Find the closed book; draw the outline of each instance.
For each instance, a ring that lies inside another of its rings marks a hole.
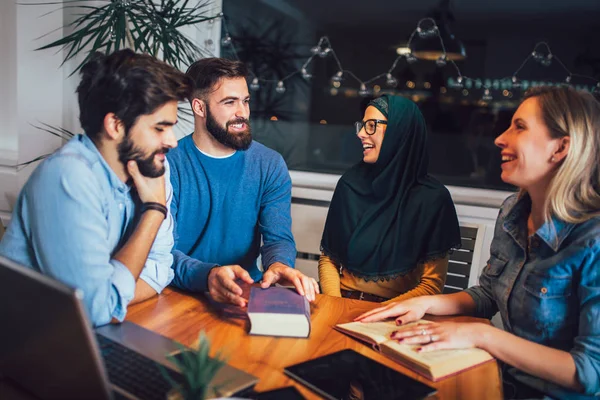
[[[391,334],[400,328],[393,321],[367,323],[357,322],[336,325],[336,329],[344,333],[371,344],[375,350],[427,378],[433,381],[437,381],[448,377],[486,362],[494,360],[493,356],[484,350],[476,348],[444,350],[440,350],[429,352],[419,352],[415,350],[423,345],[419,344],[413,345],[400,343],[390,338]],[[431,324],[426,320],[420,320],[410,324]]]
[[[294,337],[307,338],[310,333],[310,307],[306,297],[302,296],[292,289],[277,287],[273,287],[265,289],[254,287],[252,286],[248,304],[248,315],[251,323],[250,334],[255,335]]]

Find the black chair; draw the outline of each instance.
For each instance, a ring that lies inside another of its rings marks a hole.
[[[445,294],[458,292],[469,287],[469,283],[478,277],[471,277],[471,269],[475,252],[479,250],[480,245],[477,241],[478,232],[480,228],[475,226],[460,226],[461,236],[461,249],[455,249],[449,256],[448,273],[445,286],[443,292]]]

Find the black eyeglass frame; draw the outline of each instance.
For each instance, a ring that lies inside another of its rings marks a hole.
[[[356,131],[357,136],[363,128],[365,128],[365,132],[370,136],[374,135],[377,129],[377,124],[382,124],[387,125],[387,121],[386,120],[374,119],[367,119],[369,120],[361,121],[357,121],[354,123]],[[374,123],[374,128],[372,132],[369,132],[366,127],[366,125],[369,121],[373,121],[375,124]]]

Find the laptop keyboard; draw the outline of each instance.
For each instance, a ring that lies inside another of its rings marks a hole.
[[[108,375],[110,383],[137,397],[144,400],[165,400],[172,385],[165,378],[159,368],[160,364],[112,340],[101,335],[97,334],[96,336]],[[176,382],[183,382],[183,376],[177,372],[170,369],[165,368]]]

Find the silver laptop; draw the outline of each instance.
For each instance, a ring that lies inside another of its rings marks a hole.
[[[93,332],[82,302],[82,293],[36,271],[19,265],[0,256],[0,319],[2,326],[0,330],[0,374],[16,384],[20,388],[42,399],[137,399],[166,398],[165,394],[161,392],[170,388],[158,365],[162,365],[175,380],[182,379],[175,366],[164,357],[180,349],[175,342],[130,322],[106,325]],[[227,365],[214,378],[209,393],[210,397],[229,396],[252,387],[258,381],[256,377]]]

